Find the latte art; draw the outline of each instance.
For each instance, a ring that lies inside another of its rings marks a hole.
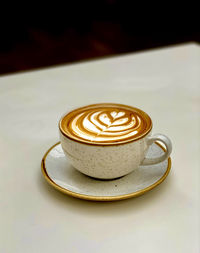
[[[109,144],[127,141],[128,140],[132,140],[144,135],[151,130],[151,120],[147,114],[138,109],[131,107],[121,105],[111,104],[100,104],[98,105],[93,105],[75,110],[68,114],[61,120],[60,125],[61,132],[68,137],[77,140],[88,143],[95,144]]]
[[[139,117],[135,116],[130,113],[123,111],[119,111],[113,110],[111,111],[103,109],[97,111],[89,112],[85,112],[81,114],[76,116],[72,122],[70,123],[70,127],[76,135],[84,139],[92,141],[101,142],[111,141],[127,138],[134,135],[138,133],[138,130],[142,127],[142,123]]]

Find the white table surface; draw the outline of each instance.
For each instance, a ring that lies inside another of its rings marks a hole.
[[[0,231],[0,252],[5,253],[59,252],[63,253],[88,252],[97,253],[123,252],[194,253],[200,252],[200,225],[199,221],[200,213],[200,179],[199,175],[200,143],[200,48],[197,44],[185,44],[179,46],[110,58],[94,61],[5,76],[0,78],[0,175]],[[163,133],[171,137],[173,143],[172,168],[170,175],[162,184],[150,192],[138,198],[108,203],[92,202],[76,199],[60,193],[47,184],[41,175],[40,163],[43,155],[48,148],[58,141],[58,133],[57,124],[60,117],[66,110],[78,106],[98,102],[116,102],[135,106],[141,108],[151,115],[154,123],[154,133],[158,132]]]

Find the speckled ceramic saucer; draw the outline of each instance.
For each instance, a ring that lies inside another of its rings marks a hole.
[[[94,179],[87,176],[81,173],[72,167],[69,163],[63,152],[61,145],[57,143],[48,150],[44,156],[42,160],[42,171],[45,178],[51,185],[62,192],[75,197],[88,200],[101,201],[109,201],[120,200],[138,196],[147,192],[163,182],[169,173],[171,166],[171,158],[161,163],[155,165],[147,166],[141,166],[136,170],[129,174],[121,178],[113,180],[106,180],[108,181]],[[150,146],[146,157],[155,157],[160,156],[165,150],[157,143]]]

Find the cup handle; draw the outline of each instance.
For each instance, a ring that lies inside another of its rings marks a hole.
[[[170,155],[172,151],[172,144],[170,139],[166,136],[162,134],[155,134],[155,135],[147,137],[147,144],[148,146],[152,145],[155,141],[159,141],[164,144],[164,145],[166,149],[165,153],[160,156],[161,157],[151,158],[144,158],[144,159],[141,164],[142,165],[151,165],[159,163],[167,159]]]

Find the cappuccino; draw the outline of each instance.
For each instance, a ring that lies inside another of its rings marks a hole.
[[[119,104],[107,103],[97,104],[82,107],[70,112],[63,117],[60,122],[59,127],[62,134],[71,139],[77,141],[84,143],[98,145],[111,145],[120,144],[136,140],[142,138],[150,132],[152,128],[152,124],[151,119],[146,113],[139,109],[129,106]]]

